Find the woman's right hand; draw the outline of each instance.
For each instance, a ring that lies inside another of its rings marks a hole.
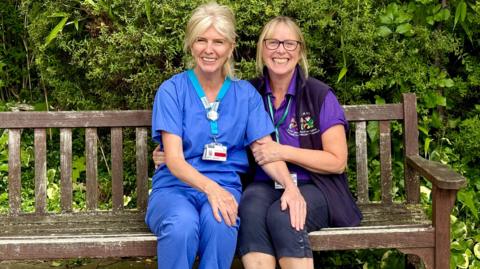
[[[205,194],[206,194],[212,209],[215,218],[219,223],[223,219],[228,226],[232,226],[236,224],[236,221],[238,213],[238,204],[234,196],[229,192],[223,188],[213,181],[209,181],[206,186],[204,190]]]
[[[160,150],[160,146],[158,144],[157,146],[152,153],[152,158],[154,162],[155,168],[156,169],[161,165],[165,163],[165,156],[164,152]]]

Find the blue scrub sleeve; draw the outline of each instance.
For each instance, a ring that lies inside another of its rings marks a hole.
[[[165,131],[176,135],[182,138],[182,125],[183,123],[182,110],[178,100],[178,93],[174,84],[169,81],[165,81],[157,91],[154,102],[152,113],[152,137],[154,141],[161,144],[161,132]]]
[[[244,146],[247,146],[259,139],[271,134],[274,130],[274,127],[270,118],[265,109],[263,101],[260,94],[254,89],[249,97],[248,118],[246,132],[245,142]]]

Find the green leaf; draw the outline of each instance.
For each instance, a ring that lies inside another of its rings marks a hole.
[[[459,21],[463,22],[465,19],[467,6],[465,2],[463,1],[457,5],[455,15],[454,21],[454,25],[453,29],[455,29],[455,27],[458,22]]]
[[[45,42],[44,46],[48,46],[49,43],[58,36],[58,33],[63,30],[63,28],[68,19],[68,17],[64,17],[54,28],[49,34],[46,39]]]
[[[59,17],[67,17],[71,16],[67,13],[63,12],[55,12],[57,13],[53,13],[47,17],[50,17],[48,18]]]
[[[473,247],[473,251],[476,258],[480,260],[480,243],[478,243]]]
[[[448,20],[450,16],[450,12],[447,8],[440,10],[439,12],[434,15],[434,20],[437,21],[444,21]]]
[[[408,32],[412,31],[413,28],[411,24],[409,23],[403,23],[405,24],[398,25],[396,29],[396,32],[402,34],[408,33]]]
[[[381,24],[387,24],[385,25],[393,24],[394,22],[394,18],[392,14],[391,13],[387,13],[383,15],[380,15],[379,19]]]
[[[51,264],[52,267],[57,267],[62,266],[62,263],[58,261],[52,261]]]
[[[391,29],[386,26],[380,26],[377,30],[377,35],[382,37],[386,37],[390,35],[392,33]]]
[[[344,66],[341,70],[338,76],[337,83],[340,82],[340,81],[346,74],[348,70],[347,67]]]
[[[150,24],[152,24],[151,19],[151,4],[150,0],[145,0],[145,8],[147,19]]]
[[[427,155],[429,151],[429,148],[431,140],[430,138],[426,138],[425,140],[424,149],[424,156],[428,156]]]
[[[478,219],[478,208],[476,207],[474,199],[475,199],[476,195],[476,193],[472,191],[460,191],[458,194],[458,200],[465,206],[469,209],[474,216],[477,221]]]
[[[74,25],[76,30],[78,31],[79,29],[79,23],[78,19],[74,19]]]
[[[367,132],[369,137],[372,142],[376,142],[377,141],[379,136],[379,132],[378,121],[369,121],[367,125]]]
[[[467,255],[464,253],[452,253],[451,260],[451,265],[453,260],[453,264],[457,266],[452,268],[454,268],[458,267],[459,268],[468,268],[469,262]]]
[[[456,238],[458,239],[465,238],[465,237],[467,234],[467,228],[465,223],[457,220],[457,221],[452,224],[451,226],[452,238]]]
[[[422,126],[418,126],[419,132],[420,130],[423,134],[428,135],[429,133],[429,132],[426,127]]]
[[[386,103],[385,99],[377,95],[375,95],[375,104],[380,105],[382,105]]]

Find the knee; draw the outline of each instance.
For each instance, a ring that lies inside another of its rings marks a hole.
[[[259,183],[254,183],[249,185],[242,195],[241,201],[239,205],[239,214],[240,218],[245,218],[251,220],[260,217],[265,219],[265,215],[261,216],[258,214],[265,214],[266,209],[270,206],[271,202],[268,198],[271,191],[271,187],[265,184]]]
[[[152,229],[152,232],[160,239],[165,238],[169,238],[170,240],[177,241],[177,240],[182,241],[189,238],[193,238],[198,237],[199,229],[199,224],[198,217],[196,218],[192,216],[184,215],[173,215],[165,218],[149,225]]]
[[[267,226],[270,232],[281,231],[287,229],[291,229],[291,223],[290,219],[289,212],[288,210],[282,211],[279,204],[278,203],[274,203],[269,209],[267,213],[266,220]]]

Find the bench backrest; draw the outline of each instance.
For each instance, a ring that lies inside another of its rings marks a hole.
[[[148,155],[150,151],[147,145],[149,127],[151,123],[151,111],[86,111],[82,112],[0,112],[0,129],[9,129],[9,147],[8,170],[10,215],[21,214],[21,167],[20,152],[21,130],[25,128],[34,129],[35,172],[35,214],[45,214],[47,206],[47,151],[46,146],[47,128],[60,128],[60,163],[61,181],[60,185],[61,207],[63,212],[72,212],[72,128],[85,128],[86,176],[86,203],[87,211],[95,211],[98,207],[98,187],[97,128],[111,128],[112,211],[123,211],[123,167],[122,128],[136,128],[136,151],[137,209],[142,212],[146,209],[148,194]],[[379,105],[352,105],[344,106],[347,120],[355,125],[355,131],[357,178],[357,197],[360,204],[369,203],[369,194],[367,155],[367,121],[378,121],[380,132],[381,199],[381,203],[392,204],[392,168],[390,122],[394,120],[403,121],[404,149],[406,155],[418,155],[418,134],[416,104],[415,94],[403,94],[403,103]],[[405,163],[405,188],[408,203],[419,203],[419,184],[417,176],[410,172]]]

